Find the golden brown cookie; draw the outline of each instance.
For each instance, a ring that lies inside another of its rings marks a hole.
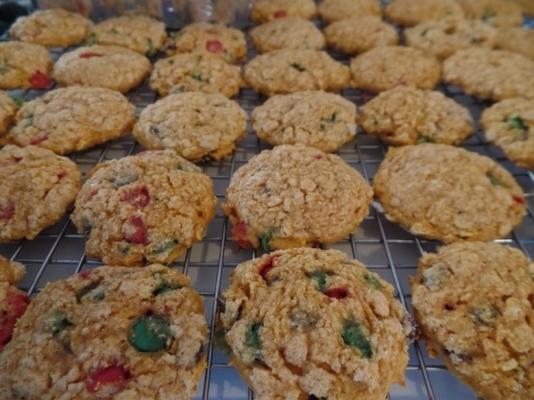
[[[524,55],[534,60],[534,29],[521,27],[506,27],[504,28],[499,28],[497,31],[495,47],[501,49],[516,52]]]
[[[0,42],[0,89],[48,89],[53,83],[50,74],[53,63],[48,51],[45,47],[36,44],[23,42],[7,41],[9,42]]]
[[[456,0],[391,0],[385,9],[385,14],[389,19],[398,24],[404,26],[413,26],[425,21],[438,20],[449,17],[463,18],[464,13],[461,7]]]
[[[252,20],[258,23],[264,23],[279,18],[288,17],[298,17],[306,19],[311,19],[316,15],[317,9],[314,0],[293,0],[289,1],[285,0],[256,0],[253,5],[250,16]]]
[[[441,356],[448,368],[462,380],[471,386],[479,397],[489,400],[523,400],[534,398],[534,381],[532,377],[532,361],[534,357],[534,310],[532,306],[534,295],[534,264],[517,249],[495,243],[474,242],[470,243],[457,243],[443,247],[435,254],[426,254],[420,259],[417,276],[412,280],[412,302],[419,325],[427,342],[429,353],[434,356]]]
[[[375,16],[380,17],[382,13],[380,2],[377,0],[323,0],[319,6],[318,9],[321,19],[327,23],[338,21],[351,17]]]

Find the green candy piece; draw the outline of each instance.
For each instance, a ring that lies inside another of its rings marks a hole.
[[[168,239],[164,240],[154,247],[151,252],[154,256],[155,255],[166,253],[171,251],[175,249],[179,242],[178,240],[173,238],[174,239]]]
[[[157,52],[157,50],[154,45],[151,39],[149,38],[147,38],[147,45],[148,49],[146,53],[147,56],[152,56],[156,54]]]
[[[66,351],[70,351],[70,335],[69,328],[73,327],[74,325],[68,318],[66,313],[60,310],[55,310],[50,313],[45,321],[45,329],[50,333],[56,338]]]
[[[168,349],[172,343],[173,337],[169,324],[166,320],[161,317],[154,315],[147,315],[137,318],[131,327],[129,334],[128,339],[132,346],[141,352],[156,352]]]
[[[23,99],[21,97],[14,95],[10,95],[11,98],[18,108],[22,107],[22,106],[24,103]]]
[[[384,288],[383,284],[379,281],[379,279],[372,275],[367,273],[365,274],[364,275],[364,279],[366,283],[366,284],[373,288],[378,290],[382,290]]]
[[[263,233],[259,236],[259,240],[261,249],[265,252],[270,252],[271,250],[270,245],[270,241],[272,238],[272,232],[270,231]]]
[[[96,35],[93,33],[91,33],[86,39],[83,45],[84,46],[90,46],[96,44]]]
[[[516,114],[509,116],[506,121],[509,129],[517,129],[525,132],[528,130],[528,126],[526,125],[524,120],[519,116],[519,115]]]
[[[308,276],[315,281],[318,290],[322,292],[324,292],[326,288],[326,283],[327,273],[326,273],[322,271],[317,271],[313,272],[310,272]]]
[[[263,328],[263,322],[254,322],[250,327],[246,335],[245,341],[245,345],[259,352],[261,351],[262,347],[261,332]]]
[[[163,294],[167,292],[176,290],[181,289],[182,286],[179,283],[162,280],[158,284],[152,293],[156,296]]]
[[[435,141],[431,136],[425,135],[420,135],[417,140],[418,145],[419,144],[430,143],[435,143]]]
[[[86,301],[91,302],[102,301],[105,297],[105,290],[104,286],[100,285],[100,283],[95,281],[96,282],[92,282],[81,289],[76,293],[76,298],[79,303]]]
[[[484,22],[487,22],[492,18],[496,16],[496,14],[494,11],[490,10],[485,10],[482,15],[481,18]]]
[[[335,112],[330,115],[330,116],[322,118],[321,121],[329,123],[332,123],[336,121],[337,113]]]
[[[203,78],[202,74],[198,73],[190,73],[191,78],[196,80],[200,82],[204,82],[204,78]]]
[[[359,350],[363,357],[369,359],[372,357],[373,353],[372,347],[370,342],[364,333],[361,324],[357,322],[348,320],[344,324],[341,335],[345,344],[349,346],[353,347]]]

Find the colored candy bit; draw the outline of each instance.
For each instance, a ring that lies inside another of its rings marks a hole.
[[[157,52],[157,50],[154,45],[151,39],[149,38],[147,38],[147,48],[146,55],[148,56],[152,56],[156,54]]]
[[[257,360],[261,359],[262,341],[261,337],[261,333],[263,328],[263,322],[254,322],[249,328],[246,334],[245,341],[245,345],[253,350],[255,354],[255,359]]]
[[[208,40],[206,43],[206,48],[209,52],[214,53],[218,53],[222,51],[223,50],[223,46],[221,42],[218,40]]]
[[[169,324],[166,320],[161,317],[154,315],[146,315],[138,318],[133,324],[130,330],[128,339],[132,346],[141,352],[156,352],[168,349],[172,343],[173,337]]]
[[[143,186],[141,187],[137,187],[126,190],[121,194],[120,200],[128,203],[137,208],[141,209],[147,206],[150,200],[148,189]]]
[[[156,296],[172,291],[180,289],[182,286],[177,282],[163,280],[158,283],[158,284],[152,293]]]
[[[54,81],[47,75],[39,71],[36,71],[30,78],[30,83],[32,88],[35,89],[46,89],[50,87],[53,83]]]
[[[283,18],[287,16],[287,12],[284,10],[278,10],[273,14],[274,18]]]
[[[66,171],[61,171],[61,172],[57,174],[58,181],[62,180],[64,178],[68,175],[68,172]]]
[[[21,97],[14,95],[10,95],[11,98],[18,108],[22,107],[22,106],[24,103],[23,99]]]
[[[325,272],[321,271],[314,271],[316,272],[309,273],[308,276],[314,280],[316,284],[317,289],[322,292],[324,292],[326,288],[326,281],[327,275]]]
[[[324,291],[325,295],[331,298],[338,299],[343,299],[349,296],[349,292],[348,289],[342,287],[338,287],[336,288],[329,288]]]
[[[0,75],[2,75],[8,72],[10,68],[7,64],[0,62]]]
[[[366,273],[365,275],[364,273],[364,280],[368,286],[378,290],[382,290],[384,287],[380,280],[374,276]]]
[[[30,144],[35,145],[37,145],[47,140],[49,135],[48,134],[47,132],[40,132],[38,135],[33,138],[30,142]]]
[[[496,13],[492,10],[485,10],[482,15],[481,17],[482,21],[487,22],[491,19],[496,16]]]
[[[263,233],[258,237],[260,245],[260,247],[263,251],[267,252],[271,251],[270,242],[272,240],[273,234],[272,230],[268,230],[268,231]]]
[[[101,285],[99,281],[95,281],[90,283],[78,291],[76,294],[77,301],[80,303],[85,302],[95,302],[103,300],[105,297],[105,287]]]
[[[10,320],[2,317],[0,317],[0,352],[4,350],[5,345],[11,340],[13,331],[15,326],[15,321]]]
[[[364,333],[361,324],[357,322],[348,320],[345,323],[342,330],[341,335],[345,344],[349,346],[353,347],[359,350],[363,357],[369,359],[372,357],[373,353],[370,341],[368,339]]]
[[[50,313],[45,321],[45,330],[52,334],[56,338],[66,351],[70,351],[70,334],[69,329],[74,325],[68,318],[65,312],[59,310],[55,310]]]
[[[259,273],[266,282],[267,280],[267,274],[268,274],[270,270],[274,268],[274,262],[275,258],[273,257],[269,257],[264,263],[260,265],[259,269]]]
[[[508,125],[509,129],[517,129],[523,131],[528,131],[528,127],[525,122],[519,115],[515,114],[510,116],[509,116],[506,121]]]
[[[125,240],[132,244],[140,244],[145,245],[149,243],[148,236],[148,232],[143,220],[140,216],[131,216],[124,228],[125,234]]]
[[[23,315],[27,308],[30,301],[27,295],[23,292],[15,288],[9,287],[7,291],[6,298],[7,307],[5,312],[0,313],[0,351],[2,351],[5,345],[11,340],[12,334],[16,321]]]
[[[469,315],[471,319],[476,325],[489,327],[493,325],[496,318],[500,316],[500,312],[498,308],[492,304],[488,304],[490,305],[485,305],[481,307],[473,307],[469,308]]]
[[[99,53],[93,52],[87,51],[89,52],[84,52],[79,55],[79,58],[88,58],[103,57],[103,55]]]
[[[79,272],[78,276],[83,279],[88,279],[90,276],[92,272],[92,270],[87,270]]]
[[[246,249],[249,248],[253,247],[249,240],[248,241],[247,232],[247,227],[246,223],[242,222],[240,222],[233,226],[232,230],[232,234],[234,241],[236,241],[239,246]]]
[[[169,252],[173,251],[179,243],[179,239],[168,239],[164,240],[158,244],[152,249],[151,254],[155,255],[168,253]]]
[[[10,200],[7,200],[7,203],[3,205],[0,205],[0,220],[10,220],[13,216],[15,213],[15,207],[14,203]]]
[[[106,395],[111,395],[119,392],[124,389],[130,376],[129,372],[121,365],[112,365],[105,368],[98,369],[91,374],[86,381],[85,386],[88,392],[92,393],[96,393],[104,388]]]
[[[517,203],[522,205],[525,204],[525,200],[524,197],[517,195],[513,194],[515,195],[512,195],[513,200]]]
[[[418,145],[419,144],[430,143],[435,143],[435,139],[428,135],[420,135],[417,140]]]

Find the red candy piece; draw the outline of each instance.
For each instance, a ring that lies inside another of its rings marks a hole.
[[[86,381],[85,384],[86,389],[91,393],[97,393],[105,386],[107,396],[119,392],[125,388],[127,381],[130,376],[128,371],[123,366],[114,364],[105,368],[98,369],[91,374]]]
[[[7,291],[6,300],[7,311],[0,315],[0,351],[2,351],[4,347],[11,339],[13,330],[16,322],[25,312],[30,301],[27,295],[23,292],[15,288],[10,287]]]
[[[89,52],[84,52],[79,55],[79,58],[87,58],[102,57],[103,55],[99,53],[93,52],[91,52],[87,51]]]
[[[252,245],[248,239],[247,236],[247,227],[246,223],[242,222],[240,222],[233,226],[232,230],[232,234],[234,241],[236,241],[239,246],[243,248],[247,249],[252,247]]]
[[[35,89],[46,89],[52,85],[54,81],[47,75],[39,71],[36,71],[30,78],[30,83],[32,88]]]
[[[78,276],[83,279],[88,279],[90,276],[92,272],[92,270],[86,270],[78,273]]]
[[[222,51],[223,50],[223,46],[221,42],[218,40],[208,40],[206,43],[206,48],[209,52],[214,53],[218,53]]]
[[[121,194],[120,200],[128,203],[132,205],[137,208],[143,208],[147,206],[149,202],[150,198],[147,187],[137,187],[126,190]]]
[[[259,269],[259,273],[262,277],[263,279],[267,281],[266,275],[267,277],[268,272],[274,268],[274,265],[275,257],[269,257],[266,261],[266,262],[261,265]]]
[[[125,228],[125,238],[129,243],[136,244],[141,244],[145,245],[149,243],[148,238],[148,232],[143,220],[140,216],[131,216]]]
[[[279,10],[277,11],[273,14],[274,18],[282,18],[287,16],[287,12],[284,10]]]
[[[336,288],[329,288],[324,291],[324,294],[330,298],[341,299],[345,298],[349,296],[349,293],[347,289],[342,287],[338,287]]]
[[[16,156],[12,156],[12,159],[14,163],[20,163],[18,162],[22,161],[23,158],[21,157]]]
[[[43,142],[48,139],[48,135],[49,136],[47,132],[41,132],[29,142],[31,143],[29,144],[35,145],[39,144]]]
[[[59,180],[61,180],[69,174],[65,171],[61,171],[61,172],[57,174],[58,181]]]
[[[12,201],[8,200],[7,204],[3,205],[5,206],[0,206],[0,220],[8,220],[12,218],[15,212],[15,207]]]
[[[12,337],[12,333],[15,325],[15,321],[12,321],[5,318],[0,317],[0,352],[4,349],[5,345],[10,341]]]
[[[525,204],[525,200],[524,197],[517,195],[513,194],[515,195],[512,195],[513,200],[517,203],[520,204]]]

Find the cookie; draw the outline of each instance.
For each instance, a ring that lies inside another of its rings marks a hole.
[[[351,60],[350,68],[352,75],[352,85],[356,88],[367,90],[373,92],[379,92],[392,89],[400,85],[408,85],[423,89],[432,89],[439,83],[441,75],[441,64],[431,55],[426,54],[420,50],[408,47],[391,46],[373,48]]]
[[[135,138],[146,148],[156,150],[168,148],[175,150],[177,154],[189,160],[196,161],[206,157],[218,160],[234,151],[236,142],[244,137],[246,130],[247,115],[239,105],[220,94],[208,94],[200,92],[189,92],[170,95],[143,109],[133,131]]]
[[[490,24],[477,20],[467,20],[459,18],[445,18],[440,20],[423,22],[411,28],[405,30],[406,45],[417,48],[440,59],[444,59],[454,54],[457,50],[464,49],[471,47],[480,47],[491,48],[495,45],[496,31]]]
[[[493,50],[482,48],[471,48],[460,50],[446,60],[443,65],[443,78],[446,82],[461,87],[467,93],[485,99],[492,99],[496,101],[517,97],[534,98],[534,61],[520,54],[502,50]]]
[[[264,250],[302,247],[318,243],[334,243],[346,237],[355,230],[368,214],[372,196],[372,190],[362,176],[338,156],[324,153],[320,150],[300,145],[283,145],[262,152],[236,171],[226,192],[226,199],[222,207],[233,226],[233,239],[243,247],[260,247]]]
[[[251,20],[261,24],[278,18],[288,17],[297,17],[307,19],[313,18],[317,13],[317,8],[314,0],[293,0],[289,2],[285,0],[256,0],[253,4],[250,16]]]
[[[382,21],[380,17],[372,16],[357,17],[357,16],[344,19],[333,23],[327,26],[324,30],[325,36],[329,47],[346,54],[353,55],[364,52],[376,47],[397,45],[399,40],[397,32],[394,27]]]
[[[240,30],[219,24],[205,23],[195,23],[189,25],[169,38],[166,45],[166,51],[168,55],[172,55],[176,53],[198,52],[218,55],[224,58],[228,62],[235,63],[246,59],[247,53],[246,42],[244,34]]]
[[[412,302],[419,325],[427,342],[429,353],[434,356],[441,356],[450,370],[473,388],[479,398],[490,400],[521,400],[534,398],[534,381],[532,377],[532,361],[534,357],[534,311],[531,304],[534,294],[534,264],[517,249],[495,243],[474,242],[470,243],[457,243],[442,247],[436,254],[426,254],[420,259],[417,275],[412,281]]]
[[[191,399],[194,395],[196,386],[206,366],[203,348],[207,340],[207,328],[202,297],[189,286],[189,278],[177,271],[154,263],[146,268],[100,267],[49,284],[34,299],[25,314],[18,322],[12,340],[0,357],[0,397],[14,399],[94,399],[98,398],[131,399]]]
[[[399,224],[414,235],[449,242],[467,240],[492,240],[506,236],[520,223],[526,212],[526,203],[522,189],[508,172],[496,162],[487,157],[448,145],[428,144],[390,148],[374,178],[373,188],[377,197],[383,206],[388,219]]]
[[[254,28],[250,31],[250,37],[253,44],[257,51],[264,53],[285,48],[300,49],[298,48],[317,50],[321,50],[325,45],[325,38],[322,32],[316,27],[314,23],[305,19],[294,17],[287,17],[274,20],[258,26]]]
[[[243,85],[241,74],[241,69],[239,66],[231,65],[224,61],[221,57],[208,53],[185,53],[162,59],[154,63],[154,68],[150,78],[150,87],[162,96],[166,96],[170,93],[177,93],[191,91],[198,91],[206,93],[220,93],[227,97],[232,97],[239,93],[240,89]]]
[[[385,399],[392,383],[404,383],[404,371],[408,363],[407,336],[410,327],[405,310],[395,298],[393,287],[358,261],[350,259],[341,251],[299,248],[278,251],[241,264],[231,273],[229,288],[223,294],[223,309],[219,318],[231,351],[231,362],[253,389],[257,400],[284,399],[380,400]]]
[[[468,110],[440,92],[417,89],[412,87],[401,86],[381,93],[368,102],[360,109],[358,121],[368,134],[375,135],[386,143],[397,146],[432,142],[453,145],[459,144],[474,132],[474,122]]]
[[[252,116],[252,125],[258,137],[272,145],[291,144],[299,143],[319,149],[326,152],[333,152],[354,138],[356,134],[356,106],[350,101],[338,95],[319,91],[304,91],[286,95],[277,95],[270,98],[262,105],[254,109]]]
[[[86,149],[101,143],[121,137],[128,133],[134,122],[135,118],[134,113],[135,109],[121,93],[103,88],[72,86],[51,91],[40,97],[25,103],[17,114],[16,124],[10,132],[10,136],[15,143],[20,146],[34,145],[46,148],[58,154],[65,154]]]
[[[132,15],[128,16],[122,16],[108,19],[96,25],[92,31],[90,41],[97,44],[119,46],[128,48],[138,53],[145,54],[151,56],[155,55],[165,42],[166,38],[165,24],[155,19],[141,15]]]
[[[392,21],[403,26],[414,26],[425,21],[438,20],[449,17],[463,18],[464,13],[461,7],[456,0],[393,0],[385,7],[385,15]]]
[[[324,22],[329,23],[352,17],[375,16],[381,17],[382,12],[379,0],[323,0],[318,8],[319,15]]]
[[[25,266],[19,263],[10,261],[0,255],[0,354],[11,339],[14,328],[17,321],[25,312],[30,300],[26,294],[15,286],[22,278],[25,273]]]
[[[201,169],[180,157],[172,149],[163,151],[150,151],[97,165],[83,186],[77,198],[71,219],[80,233],[87,235],[86,249],[87,256],[102,259],[105,263],[128,266],[135,266],[154,262],[170,264],[197,241],[203,238],[207,225],[214,215],[216,200],[211,179],[202,173]]]
[[[80,187],[80,172],[75,163],[64,157],[59,156],[48,150],[34,146],[29,146],[22,148],[12,145],[8,145],[0,149],[0,243],[24,238],[32,239],[44,228],[57,222],[64,214],[68,206],[73,202]]]
[[[28,16],[19,17],[11,27],[9,33],[11,39],[38,44],[47,47],[59,47],[64,48],[76,45],[83,41],[89,33],[92,27],[92,22],[79,14],[61,9],[50,9],[46,10],[38,10]]]
[[[78,48],[61,56],[57,61],[54,67],[54,76],[60,85],[65,86],[79,85],[84,86],[102,87],[122,92],[126,92],[140,85],[150,72],[151,66],[150,61],[145,57],[127,48],[116,46],[93,45]]]
[[[501,49],[512,51],[522,54],[534,60],[534,30],[530,28],[516,27],[508,27],[506,28],[499,28],[497,31],[495,47]]]
[[[49,75],[52,68],[53,63],[48,51],[45,47],[30,43],[9,41],[7,42],[0,42],[0,89],[45,89],[50,87],[53,83]]]
[[[503,0],[456,0],[461,6],[467,19],[478,19],[497,27],[519,26],[523,23],[522,8],[518,5],[511,1]]]
[[[339,91],[349,85],[350,75],[349,68],[333,59],[325,52],[315,50],[299,49],[281,49],[257,56],[244,67],[244,79],[252,89],[267,96],[271,96],[275,94],[293,93],[298,91],[313,90]]]
[[[514,98],[501,101],[486,109],[482,115],[481,122],[484,128],[486,137],[489,141],[502,148],[507,157],[520,166],[529,169],[534,169],[534,100],[530,100],[519,98]]]
[[[7,132],[10,127],[14,121],[18,106],[14,100],[4,91],[0,91],[0,140]]]

